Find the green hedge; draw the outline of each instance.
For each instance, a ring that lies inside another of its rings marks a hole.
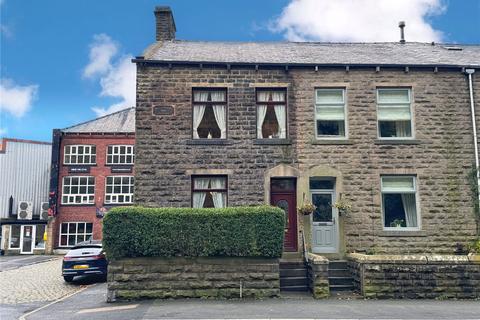
[[[103,222],[103,245],[108,256],[112,258],[130,257],[179,256],[219,256],[242,257],[280,257],[283,250],[284,228],[284,211],[278,208],[269,206],[258,206],[256,207],[234,207],[218,209],[165,208],[121,207],[111,209],[106,215]]]

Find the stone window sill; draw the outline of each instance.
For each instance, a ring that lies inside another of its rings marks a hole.
[[[188,145],[229,145],[233,143],[231,140],[225,139],[190,139],[186,141],[187,146]]]
[[[418,145],[422,143],[420,140],[412,139],[400,139],[396,140],[390,139],[392,140],[386,139],[378,139],[373,142],[377,145]]]
[[[384,230],[379,233],[379,236],[384,237],[426,237],[427,235],[426,231],[422,230],[414,230],[416,231],[411,230],[407,231],[395,230]]]
[[[314,140],[310,142],[313,145],[352,145],[354,144],[352,141],[344,139],[327,139],[323,140]]]
[[[291,140],[289,139],[255,139],[253,143],[255,145],[291,145]]]

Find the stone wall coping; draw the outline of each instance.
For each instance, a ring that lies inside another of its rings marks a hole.
[[[201,264],[220,264],[224,265],[227,264],[236,265],[240,263],[249,264],[265,264],[278,263],[279,258],[268,258],[246,257],[136,257],[132,258],[123,258],[112,260],[117,264],[132,265],[167,264],[165,265],[184,264],[192,264],[193,262]]]
[[[373,263],[396,264],[469,264],[471,263],[480,264],[480,255],[471,254],[467,255],[446,255],[438,254],[416,255],[369,255],[357,253],[351,253],[346,256],[348,260],[363,263]]]
[[[321,264],[328,264],[329,262],[329,261],[326,257],[322,256],[312,253],[309,252],[307,255],[308,262],[316,265]]]

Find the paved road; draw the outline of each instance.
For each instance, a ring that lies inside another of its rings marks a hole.
[[[306,295],[295,295],[279,299],[269,299],[261,301],[250,300],[236,301],[193,300],[153,300],[138,302],[114,303],[105,303],[106,283],[94,285],[66,299],[30,315],[25,319],[36,319],[40,320],[55,319],[114,319],[118,320],[143,319],[282,319],[290,318],[311,319],[423,319],[480,319],[480,301],[447,301],[425,300],[341,300],[337,299],[315,300]]]
[[[42,259],[23,259],[17,256],[16,258],[4,257],[0,257],[3,265],[9,265],[8,269],[0,272],[0,320],[16,319],[23,314],[79,290],[90,283],[81,280],[74,283],[65,283],[61,275],[61,257],[45,257],[44,262],[41,262]]]
[[[50,255],[30,255],[26,256],[24,255],[17,256],[0,256],[0,272],[5,271],[16,269],[21,267],[38,263],[58,258],[58,256]]]

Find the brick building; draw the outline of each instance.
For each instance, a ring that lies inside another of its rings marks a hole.
[[[102,219],[104,215],[111,207],[121,205],[129,205],[133,202],[135,145],[135,113],[133,107],[109,115],[63,129],[54,129],[53,134],[52,169],[50,185],[50,205],[54,208],[52,225],[53,229],[50,249],[64,249],[91,238],[97,240],[102,238]]]
[[[287,215],[285,250],[301,257],[303,238],[308,251],[331,257],[341,257],[347,252],[404,253],[451,253],[477,236],[474,203],[478,200],[471,191],[477,187],[467,178],[478,163],[474,140],[474,124],[479,122],[480,79],[475,71],[480,68],[480,46],[401,42],[393,43],[243,43],[187,41],[175,39],[175,24],[169,7],[156,7],[156,41],[134,60],[137,66],[136,145],[136,166],[135,203],[146,206],[217,207],[270,203],[285,208]],[[306,216],[297,214],[296,207],[311,201],[317,208],[313,214]],[[344,202],[352,206],[347,215],[332,204]]]

